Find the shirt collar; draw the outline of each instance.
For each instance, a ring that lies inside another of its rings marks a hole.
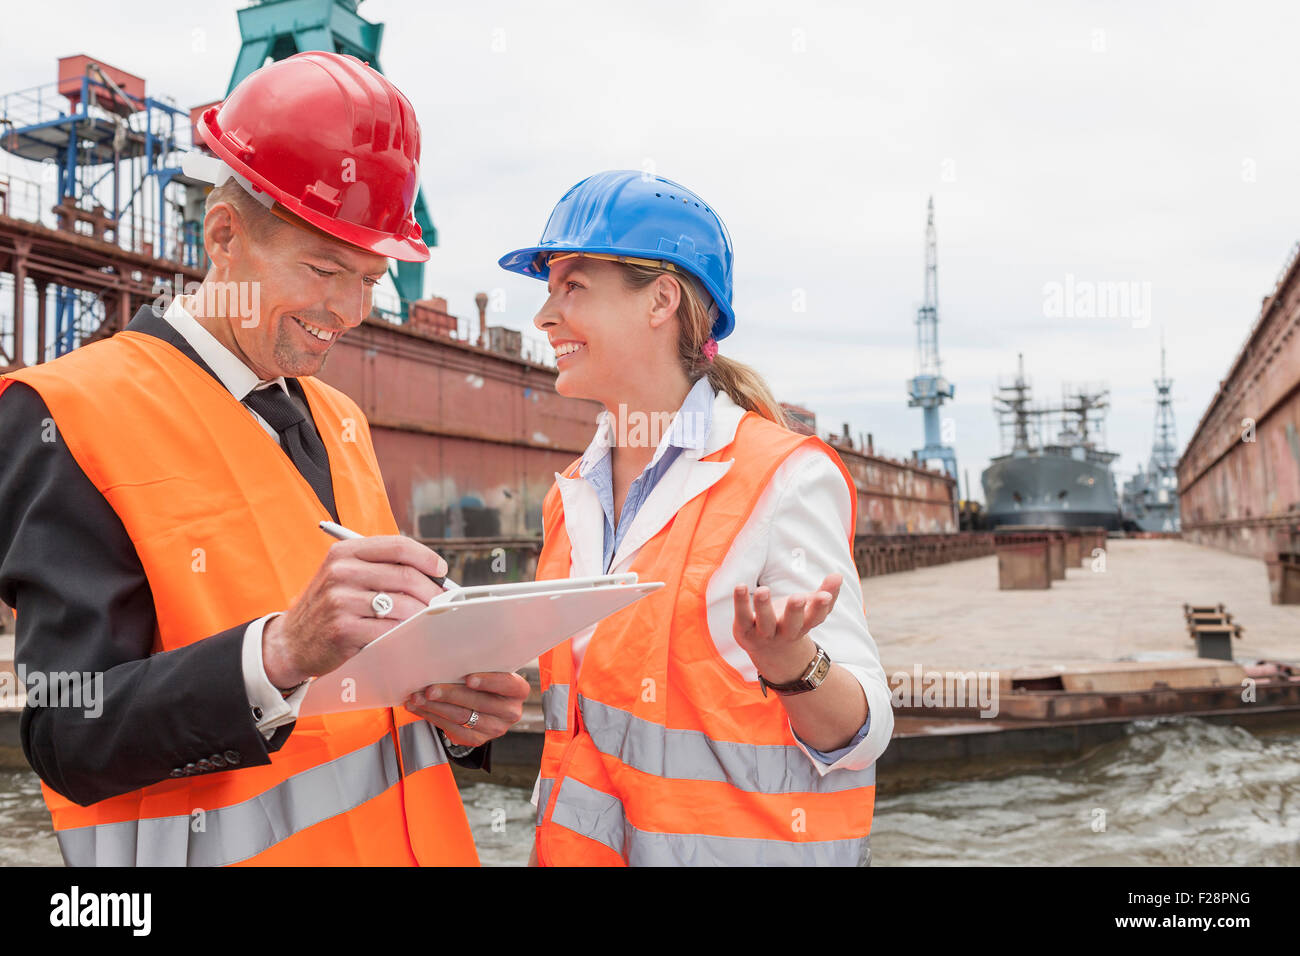
[[[238,400],[243,401],[251,391],[277,383],[288,395],[288,389],[283,376],[264,382],[239,358],[206,329],[198,321],[182,304],[182,296],[176,296],[171,302],[163,316],[187,342],[216,375],[224,387]]]
[[[648,468],[657,464],[669,447],[702,450],[706,448],[711,425],[715,393],[709,384],[707,376],[702,376],[693,385],[659,443]],[[615,415],[603,409],[598,417],[598,428],[582,459],[578,474],[583,478],[606,457],[615,440]]]

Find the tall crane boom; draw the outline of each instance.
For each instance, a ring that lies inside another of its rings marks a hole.
[[[926,239],[924,290],[924,299],[917,316],[918,352],[918,374],[940,375],[937,335],[938,318],[937,237],[934,221],[934,206],[932,196],[928,204]]]
[[[925,446],[913,453],[922,464],[937,460],[954,480],[958,474],[953,447],[942,444],[939,411],[944,401],[955,396],[955,387],[942,376],[938,344],[937,230],[935,226],[933,197],[930,197],[927,209],[924,292],[924,300],[917,312],[917,375],[908,381],[909,407],[923,408],[925,439]]]

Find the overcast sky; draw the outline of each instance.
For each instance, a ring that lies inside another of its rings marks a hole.
[[[1285,3],[943,3],[871,4],[715,2],[461,4],[366,0],[359,13],[386,25],[381,66],[414,103],[424,133],[423,186],[440,237],[427,272],[427,289],[468,319],[476,292],[498,290],[492,323],[529,328],[544,286],[500,271],[494,262],[508,250],[535,242],[553,205],[571,184],[609,168],[649,169],[696,190],[725,218],[734,241],[737,326],[720,351],[759,368],[782,399],[813,407],[821,429],[873,432],[877,447],[903,455],[922,443],[921,412],[906,407],[905,380],[915,372],[915,310],[922,298],[925,202],[935,197],[938,234],[941,356],[957,397],[943,412],[954,421],[958,463],[978,493],[979,474],[999,448],[990,392],[1022,351],[1039,399],[1058,399],[1062,382],[1103,380],[1112,390],[1109,436],[1121,478],[1149,456],[1161,329],[1166,334],[1181,452],[1300,234],[1300,129],[1294,121],[1296,5]],[[0,92],[53,81],[57,56],[84,52],[146,78],[150,94],[187,107],[223,97],[239,48],[236,4],[217,2],[47,2],[6,6]],[[1087,314],[1086,291],[1121,282],[1135,294],[1125,315]],[[1070,282],[1078,305],[1060,314],[1051,297]]]

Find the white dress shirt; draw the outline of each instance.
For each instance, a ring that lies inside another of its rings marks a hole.
[[[861,682],[869,709],[869,728],[862,740],[829,764],[819,759],[793,734],[796,744],[820,773],[867,768],[884,752],[892,735],[894,721],[890,691],[874,640],[869,633],[860,581],[850,547],[851,494],[834,462],[819,448],[799,448],[778,467],[705,591],[710,636],[722,657],[747,682],[757,683],[757,669],[731,634],[734,616],[733,589],[740,584],[770,587],[777,615],[791,595],[815,591],[826,575],[841,574],[842,588],[830,615],[811,634],[833,660]],[[686,501],[720,478],[730,466],[698,460],[731,442],[744,411],[722,391],[715,398],[708,438],[703,448],[685,449],[646,498],[616,550],[609,573],[627,572],[641,547],[657,533]],[[592,489],[581,477],[570,479],[555,475],[565,502],[566,528],[574,545],[573,575],[601,574],[591,566],[602,559],[595,529],[603,531],[604,515]],[[597,461],[612,438],[604,418],[583,459]],[[572,642],[576,675],[595,626],[574,635]],[[666,429],[655,457],[661,456],[672,429]]]
[[[266,622],[281,612],[274,612],[248,624],[242,647],[242,668],[246,692],[257,728],[269,740],[278,727],[297,719],[298,711],[308,685],[304,684],[286,698],[271,682],[266,674],[262,653],[262,637]],[[184,295],[173,299],[164,316],[216,375],[224,387],[240,402],[252,391],[268,387],[278,387],[290,394],[282,376],[265,382],[198,322],[182,303]],[[279,435],[264,419],[246,406],[242,406],[279,443]]]

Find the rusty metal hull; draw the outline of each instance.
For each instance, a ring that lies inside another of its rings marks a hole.
[[[958,531],[955,501],[956,481],[944,474],[910,463],[862,453],[853,448],[835,444],[835,449],[856,483],[858,496],[857,534],[948,534]]]
[[[1255,557],[1265,557],[1277,533],[1300,523],[1300,262],[1293,256],[1271,295],[1264,300],[1259,317],[1196,429],[1178,465],[1179,491],[1183,516],[1182,532],[1185,539]]]

